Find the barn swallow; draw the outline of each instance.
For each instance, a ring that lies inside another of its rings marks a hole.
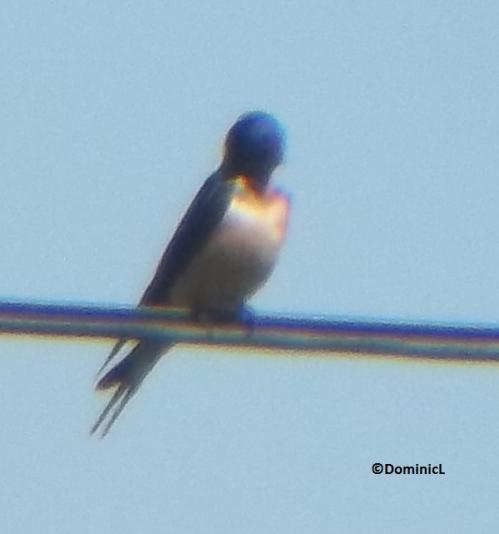
[[[241,116],[229,130],[225,139],[223,159],[219,167],[203,184],[178,226],[160,261],[155,274],[139,302],[139,307],[172,307],[188,309],[194,320],[200,317],[229,320],[238,320],[247,300],[261,287],[271,274],[286,234],[289,209],[289,201],[286,195],[270,186],[270,179],[275,168],[282,163],[285,149],[285,136],[283,128],[273,116],[259,110]],[[135,340],[135,345],[126,356],[98,379],[96,390],[116,389],[113,395],[90,432],[101,430],[101,437],[105,436],[127,403],[164,353],[172,347],[173,342],[149,340]],[[122,339],[117,342],[98,374],[102,371],[130,340]]]

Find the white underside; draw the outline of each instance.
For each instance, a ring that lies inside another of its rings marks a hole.
[[[269,221],[249,214],[243,214],[234,210],[229,210],[219,226],[174,285],[170,293],[170,303],[175,306],[186,307],[199,311],[208,310],[232,310],[237,308],[265,282],[273,270],[282,242],[282,235],[278,235],[269,225]]]

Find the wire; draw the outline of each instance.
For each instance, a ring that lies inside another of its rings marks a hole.
[[[499,328],[482,325],[448,325],[329,318],[320,316],[300,317],[255,315],[243,324],[212,324],[192,322],[186,312],[178,309],[108,307],[84,305],[0,303],[0,333],[24,335],[67,336],[100,338],[173,340],[179,343],[215,345],[261,349],[296,351],[303,353],[342,353],[383,356],[470,361],[499,361]]]

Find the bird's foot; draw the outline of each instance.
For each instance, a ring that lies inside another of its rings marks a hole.
[[[248,336],[252,334],[254,330],[254,319],[255,315],[250,307],[243,305],[235,310],[204,310],[201,312],[196,312],[192,314],[192,319],[197,322],[204,324],[215,326],[241,326],[248,330]]]
[[[251,336],[254,332],[255,328],[255,314],[252,308],[248,306],[242,305],[237,312],[238,316],[238,323],[244,326],[247,330],[247,337]]]

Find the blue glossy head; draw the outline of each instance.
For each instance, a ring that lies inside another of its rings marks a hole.
[[[223,166],[231,175],[240,174],[253,178],[264,185],[268,181],[272,172],[283,160],[285,148],[285,133],[283,128],[277,120],[270,114],[259,111],[254,111],[242,115],[230,129],[226,137]]]

